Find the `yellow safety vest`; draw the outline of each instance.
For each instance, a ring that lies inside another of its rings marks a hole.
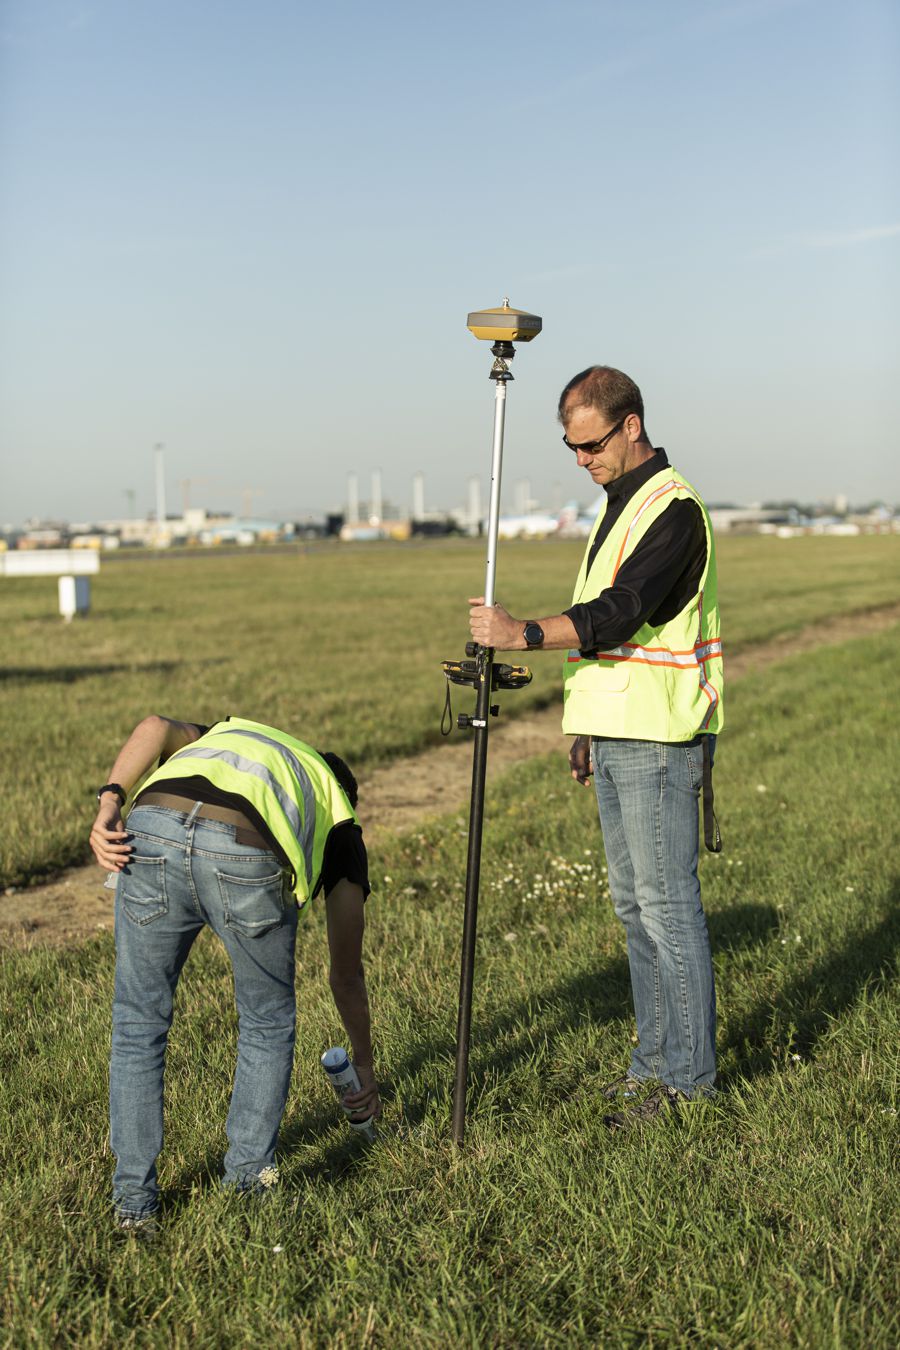
[[[707,537],[707,562],[696,593],[678,614],[659,627],[643,624],[630,641],[588,657],[571,650],[565,660],[563,731],[567,733],[669,742],[691,741],[698,733],[718,733],[723,727],[723,668],[717,595],[717,575],[712,527],[705,506],[694,490],[671,466],[659,471],[631,497],[588,569],[589,550],[607,509],[604,501],[591,535],[574,590],[573,604],[591,601],[614,584],[619,568],[674,498],[695,500],[702,512]]]
[[[339,782],[318,753],[305,743],[275,728],[238,718],[215,724],[208,732],[167,759],[142,783],[142,792],[156,781],[201,776],[218,789],[241,797],[255,809],[279,845],[292,870],[293,892],[301,908],[307,903],[317,887],[329,833],[336,824],[358,820]]]

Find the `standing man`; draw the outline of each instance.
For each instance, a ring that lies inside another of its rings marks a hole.
[[[152,1237],[159,1201],[155,1162],[162,1146],[164,1061],[176,984],[197,933],[208,924],[222,941],[232,965],[239,1024],[236,1073],[226,1129],[229,1142],[223,1184],[240,1192],[264,1191],[276,1183],[275,1150],[292,1068],[295,1031],[294,954],[298,910],[324,889],[330,954],[330,988],[350,1040],[361,1089],[344,1100],[358,1109],[357,1120],[381,1114],[372,1053],[368,999],[361,958],[368,880],[366,851],[356,816],[357,783],[346,763],[272,727],[232,717],[210,727],[151,715],[137,726],[116,757],[108,783],[98,790],[99,809],[89,838],[98,864],[119,875],[116,892],[116,968],[110,1077],[110,1134],[117,1165],[112,1186],[116,1227]],[[136,783],[141,785],[124,828],[121,809]]]
[[[626,932],[638,1041],[624,1074],[602,1090],[605,1098],[624,1107],[604,1117],[610,1129],[627,1128],[715,1090],[715,997],[710,948],[698,877],[698,800],[704,790],[708,848],[713,848],[711,766],[715,736],[723,725],[723,677],[714,542],[709,516],[700,498],[648,438],[640,389],[627,375],[609,366],[594,366],[575,376],[562,391],[558,412],[567,448],[605,494],[577,579],[570,609],[540,620],[515,620],[502,606],[484,607],[483,598],[471,600],[470,629],[476,642],[500,650],[566,650],[563,731],[575,734],[569,754],[572,778],[586,787],[593,773],[614,906]]]

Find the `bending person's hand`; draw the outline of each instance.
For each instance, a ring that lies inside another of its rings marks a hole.
[[[345,1092],[341,1105],[352,1109],[354,1119],[358,1121],[370,1118],[377,1119],[383,1114],[378,1087],[372,1067],[354,1064],[361,1085],[359,1092]]]
[[[108,800],[102,800],[91,830],[89,842],[98,864],[108,871],[121,871],[128,863],[132,850],[132,846],[122,820],[120,804],[111,794],[107,794]]]

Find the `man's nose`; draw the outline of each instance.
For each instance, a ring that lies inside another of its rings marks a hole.
[[[593,453],[579,449],[576,453],[576,460],[579,467],[586,467],[593,461]]]

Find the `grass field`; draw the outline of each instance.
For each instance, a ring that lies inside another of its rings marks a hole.
[[[897,1275],[898,944],[898,864],[888,838],[900,760],[895,711],[900,628],[868,641],[863,660],[853,644],[795,659],[736,685],[716,770],[725,852],[701,864],[719,987],[722,1095],[641,1136],[607,1136],[594,1088],[624,1066],[631,1030],[624,944],[608,903],[592,797],[567,783],[556,760],[536,760],[494,783],[489,793],[467,1144],[461,1155],[447,1142],[466,828],[460,815],[394,840],[374,862],[367,960],[387,1106],[379,1144],[367,1151],[339,1122],[316,1059],[340,1034],[325,984],[322,916],[311,913],[300,947],[300,1020],[296,1072],[283,1133],[283,1190],[264,1208],[227,1202],[215,1188],[236,1036],[229,972],[214,942],[201,940],[182,980],[167,1079],[168,1138],[160,1178],[167,1191],[164,1234],[153,1249],[118,1245],[108,1229],[105,1084],[113,953],[108,935],[76,949],[3,955],[0,1217],[4,1346],[539,1346],[894,1347],[900,1334]]]
[[[88,858],[86,840],[93,807],[92,788],[103,781],[123,736],[149,711],[205,721],[233,712],[313,734],[362,768],[438,741],[444,688],[440,659],[462,656],[467,635],[465,597],[484,589],[484,541],[453,540],[407,545],[319,546],[293,553],[105,560],[92,585],[94,613],[67,626],[59,620],[53,578],[0,580],[0,620],[5,641],[0,686],[4,747],[0,784],[7,806],[0,846],[0,885],[19,885]],[[900,536],[846,539],[724,539],[719,546],[726,653],[765,639],[790,636],[797,627],[834,613],[854,613],[900,597]],[[514,613],[535,616],[559,611],[569,601],[582,543],[504,543],[498,559],[497,595]],[[559,658],[535,656],[533,686],[503,700],[505,716],[516,717],[560,697]]]

